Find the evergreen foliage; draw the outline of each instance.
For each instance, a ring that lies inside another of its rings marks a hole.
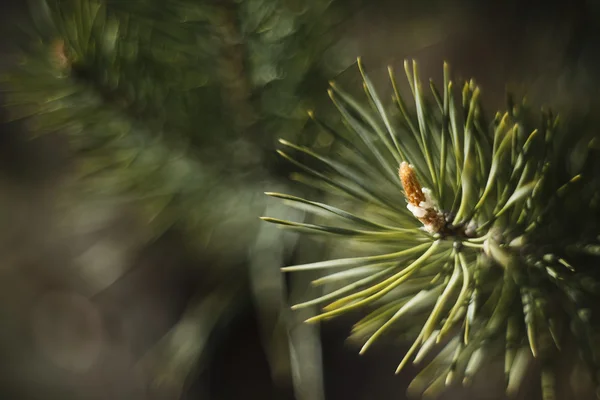
[[[280,154],[300,169],[310,183],[328,194],[324,203],[278,193],[268,194],[314,213],[315,221],[307,223],[264,217],[268,221],[293,230],[347,240],[352,244],[343,248],[347,257],[287,267],[283,271],[332,270],[312,283],[333,286],[323,296],[295,305],[294,309],[319,305],[323,312],[306,322],[321,321],[368,307],[371,311],[353,326],[352,336],[364,342],[361,354],[386,332],[415,341],[397,367],[397,373],[411,361],[426,365],[410,386],[410,392],[436,396],[445,387],[456,382],[467,384],[487,360],[503,353],[508,395],[517,391],[534,357],[540,360],[543,399],[555,399],[554,363],[567,357],[560,352],[566,343],[575,343],[594,380],[600,367],[597,362],[596,327],[591,315],[598,298],[599,214],[600,187],[597,138],[567,130],[551,111],[534,112],[525,102],[516,104],[509,96],[506,112],[497,112],[489,122],[480,104],[480,89],[473,80],[464,83],[459,94],[445,64],[442,90],[430,82],[431,96],[425,95],[416,63],[404,63],[411,94],[410,102],[400,95],[393,69],[389,69],[394,94],[393,105],[384,104],[359,60],[366,96],[362,104],[334,83],[328,93],[342,116],[347,129],[329,131],[337,140],[336,152],[326,156],[284,140]],[[438,355],[427,365],[427,354],[435,350]]]
[[[287,326],[280,323],[285,308],[283,280],[272,276],[281,263],[273,254],[285,254],[287,242],[271,240],[268,247],[263,243],[269,235],[257,217],[269,206],[263,195],[265,183],[279,185],[282,168],[272,151],[277,136],[313,140],[305,109],[314,103],[328,80],[344,69],[344,58],[334,45],[338,41],[337,25],[352,8],[328,1],[262,0],[239,1],[151,0],[30,0],[31,20],[24,22],[14,37],[20,48],[18,64],[2,77],[5,105],[12,121],[23,125],[31,136],[50,135],[66,137],[75,160],[69,179],[72,202],[95,200],[132,206],[150,230],[149,242],[171,229],[181,232],[188,245],[202,260],[202,283],[214,282],[215,292],[192,297],[189,308],[173,331],[146,356],[149,372],[172,384],[176,392],[183,390],[188,377],[206,357],[207,341],[199,341],[198,334],[214,337],[213,329],[228,329],[227,320],[254,301],[263,332],[274,375],[278,364],[289,358]],[[321,388],[307,389],[310,384],[298,370],[293,377],[289,372],[285,380],[303,379],[308,395],[316,399]],[[274,288],[270,291],[255,289],[262,285]],[[209,309],[218,298],[223,304]]]
[[[307,87],[335,73],[324,64],[323,56],[333,42],[332,28],[337,15],[329,2],[258,1],[236,2],[158,1],[32,0],[31,8],[36,28],[29,36],[20,66],[5,77],[8,103],[14,119],[26,119],[34,135],[58,131],[68,135],[73,148],[80,156],[77,172],[97,189],[130,198],[139,198],[147,220],[153,221],[158,235],[177,221],[197,238],[217,222],[206,222],[206,208],[196,205],[222,197],[232,200],[236,197],[225,186],[239,191],[259,177],[246,175],[260,169],[275,134],[293,136],[302,131],[306,120],[303,103],[311,100]],[[228,185],[219,185],[221,179],[231,179]]]
[[[390,68],[393,103],[384,102],[359,60],[366,98],[362,102],[334,83],[328,92],[341,119],[306,111],[318,104],[323,84],[343,70],[347,63],[336,44],[336,27],[352,7],[328,0],[130,0],[29,0],[33,24],[22,27],[27,34],[18,64],[1,81],[11,119],[25,124],[32,135],[64,135],[77,158],[72,179],[74,189],[134,205],[155,239],[173,227],[183,232],[188,243],[212,263],[220,282],[214,293],[193,298],[179,325],[148,356],[181,390],[188,375],[203,357],[207,340],[197,342],[197,336],[207,336],[253,298],[266,342],[279,334],[280,348],[267,350],[273,368],[285,358],[291,378],[307,385],[301,374],[319,366],[302,365],[304,354],[280,356],[281,344],[290,339],[286,319],[283,280],[271,275],[289,254],[289,242],[255,217],[275,210],[284,216],[262,218],[285,228],[345,242],[327,247],[340,258],[285,267],[284,271],[333,270],[312,282],[326,293],[296,305],[295,309],[323,307],[322,313],[308,319],[313,323],[348,313],[367,311],[353,328],[351,337],[364,343],[361,353],[384,336],[411,340],[412,345],[398,366],[398,372],[411,361],[425,365],[408,390],[434,396],[456,381],[467,385],[481,365],[499,356],[505,360],[506,393],[515,393],[534,359],[538,359],[544,399],[555,398],[555,365],[568,359],[564,349],[574,344],[597,386],[599,374],[596,324],[592,314],[600,292],[596,269],[600,252],[600,166],[596,133],[563,123],[550,111],[536,112],[525,101],[516,103],[509,97],[505,111],[487,115],[480,104],[480,89],[472,80],[457,86],[445,64],[441,89],[430,83],[430,95],[423,89],[416,64],[405,64],[410,96],[404,96]],[[297,169],[292,178],[306,185],[294,195],[267,192],[312,217],[298,222],[305,214],[281,211],[262,195],[264,190],[289,189],[280,178],[290,168]],[[318,400],[322,391],[315,382],[304,398]],[[286,164],[271,152],[278,136]]]

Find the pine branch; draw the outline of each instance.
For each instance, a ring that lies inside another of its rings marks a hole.
[[[390,75],[395,95],[392,106],[384,105],[359,59],[367,99],[362,104],[333,83],[329,93],[348,128],[332,135],[343,139],[340,150],[330,156],[282,140],[287,150],[279,153],[312,178],[333,202],[343,200],[345,208],[278,193],[267,194],[295,204],[310,205],[318,223],[310,224],[265,217],[266,221],[309,234],[324,235],[350,243],[342,248],[351,253],[355,242],[363,242],[367,254],[286,267],[283,271],[336,270],[313,283],[335,282],[338,288],[318,298],[297,304],[293,309],[321,305],[321,313],[306,320],[311,324],[361,309],[369,309],[369,314],[355,325],[352,336],[364,340],[361,354],[392,329],[414,340],[395,372],[399,372],[411,362],[419,365],[434,348],[437,354],[422,370],[410,386],[408,391],[434,397],[460,377],[464,386],[499,348],[505,348],[507,395],[516,393],[532,357],[542,361],[541,385],[544,399],[555,398],[555,376],[551,366],[559,359],[562,346],[568,341],[576,343],[593,377],[600,369],[597,359],[599,349],[592,341],[598,326],[590,317],[599,295],[598,252],[590,251],[587,259],[572,254],[575,248],[591,250],[598,242],[598,201],[600,188],[598,155],[594,140],[565,128],[551,111],[533,112],[525,101],[517,105],[510,96],[506,112],[498,112],[490,125],[485,122],[479,99],[480,89],[472,79],[462,85],[462,102],[458,98],[446,64],[442,91],[430,84],[434,102],[428,101],[422,88],[417,63],[405,63],[406,74],[412,94],[412,111],[397,90],[393,70]],[[582,157],[584,161],[573,165],[572,157]],[[570,326],[570,336],[557,334]],[[581,142],[588,144],[582,155]],[[404,196],[406,208],[399,203]]]
[[[80,175],[92,177],[105,190],[146,199],[160,197],[171,222],[187,219],[185,210],[172,206],[172,198],[190,204],[201,204],[199,197],[205,187],[202,170],[212,164],[214,179],[233,165],[243,166],[238,172],[244,175],[250,161],[228,157],[239,132],[234,126],[247,128],[261,120],[252,135],[242,138],[249,142],[269,142],[274,119],[280,118],[261,98],[261,90],[271,84],[280,95],[290,96],[284,103],[299,110],[300,100],[292,95],[309,73],[310,63],[268,82],[255,80],[257,70],[271,63],[258,57],[257,50],[275,47],[278,41],[284,41],[272,59],[274,63],[296,54],[303,36],[319,33],[308,15],[293,15],[287,7],[273,4],[265,8],[261,1],[226,5],[209,3],[139,0],[131,2],[104,2],[93,0],[37,0],[32,6],[39,29],[36,46],[27,48],[26,62],[5,79],[5,86],[10,88],[9,100],[14,119],[25,119],[35,124],[31,128],[36,134],[63,131],[72,138],[73,147],[85,164]],[[321,52],[310,49],[311,55],[308,60],[317,60]],[[191,172],[181,175],[176,167],[166,168],[170,165],[186,165],[181,170]],[[306,116],[303,112],[295,131],[303,126]],[[310,14],[323,11],[326,5],[317,7]],[[288,31],[280,31],[279,24],[288,25]],[[258,16],[252,12],[258,9],[263,12]]]
[[[222,97],[228,111],[233,117],[235,129],[245,134],[249,128],[257,122],[258,116],[254,106],[251,102],[252,96],[252,89],[249,77],[244,44],[238,25],[237,14],[237,6],[234,2],[228,1],[221,4],[221,21],[216,24],[216,32],[220,37],[223,44],[221,53],[218,59],[218,69],[222,83]]]
[[[299,135],[308,117],[303,107],[311,101],[311,92],[303,87],[304,82],[325,82],[332,72],[321,64],[323,54],[332,43],[331,35],[324,35],[329,25],[329,2],[313,0],[296,10],[293,3],[259,0],[236,2],[134,0],[130,1],[96,0],[32,0],[31,8],[37,26],[23,52],[23,63],[3,80],[13,118],[26,123],[33,135],[53,133],[66,136],[77,159],[74,187],[104,193],[133,204],[156,237],[172,227],[182,230],[192,247],[201,251],[204,259],[214,260],[216,270],[227,280],[227,270],[240,267],[255,242],[260,222],[256,217],[266,208],[262,185],[278,172],[264,168],[260,146],[270,145],[274,134]],[[202,349],[198,348],[173,367],[179,384],[193,371]],[[286,332],[266,318],[262,322],[264,332],[276,332],[281,343],[286,343]],[[258,313],[264,315],[283,312],[277,303]],[[254,281],[264,279],[254,269]],[[271,356],[275,366],[280,354]]]

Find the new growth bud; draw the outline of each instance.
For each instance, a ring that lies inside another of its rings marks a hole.
[[[404,189],[406,198],[408,203],[407,207],[416,218],[423,223],[425,230],[431,233],[438,233],[443,230],[447,222],[443,214],[437,209],[435,201],[432,198],[430,190],[421,186],[418,180],[414,167],[406,162],[402,162],[399,169],[399,176]]]

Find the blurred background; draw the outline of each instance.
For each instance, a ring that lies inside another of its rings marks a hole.
[[[259,215],[290,216],[289,211],[262,195],[265,190],[298,193],[301,189],[287,178],[293,169],[275,155],[278,136],[327,147],[306,117],[307,108],[328,114],[327,81],[333,79],[361,91],[355,60],[360,55],[378,85],[384,84],[388,64],[401,71],[404,58],[416,58],[424,76],[440,80],[442,62],[447,59],[457,77],[475,77],[483,89],[484,103],[492,109],[503,107],[506,89],[528,97],[531,103],[549,105],[566,115],[595,120],[600,63],[600,6],[595,0],[552,1],[399,0],[339,1],[189,1],[189,21],[199,21],[193,40],[202,53],[169,69],[179,50],[167,40],[186,42],[187,32],[169,30],[169,10],[169,2],[143,1],[105,1],[108,5],[141,20],[164,33],[164,54],[152,58],[139,58],[115,71],[100,58],[88,63],[67,56],[74,72],[102,99],[84,110],[76,103],[61,104],[65,119],[42,136],[28,118],[3,110],[0,155],[0,397],[8,399],[262,399],[333,400],[402,399],[415,369],[392,374],[406,344],[390,341],[359,357],[357,344],[345,341],[354,318],[341,318],[316,326],[301,323],[316,310],[289,311],[290,305],[315,295],[308,274],[282,275],[280,266],[321,259],[327,251],[325,243],[282,232],[259,221]],[[2,31],[0,66],[4,72],[21,69],[17,46],[30,39],[15,33],[31,24],[29,16],[39,3],[14,0],[1,3]],[[449,391],[443,398],[502,399],[502,381],[490,378],[496,366],[492,365],[467,389]],[[203,88],[191,98],[173,98],[151,91],[172,82],[175,92],[189,71],[193,87]],[[63,131],[73,129],[67,122],[82,117],[96,106],[103,115],[80,129],[77,139]],[[131,149],[149,159],[111,168],[106,157],[118,158]],[[113,130],[118,134],[91,157],[89,137],[99,138]],[[538,379],[522,388],[521,399],[539,398]],[[30,76],[28,85],[40,83],[38,96],[44,96],[44,74]],[[120,75],[120,80],[108,90],[101,72]],[[15,101],[4,93],[1,101]]]

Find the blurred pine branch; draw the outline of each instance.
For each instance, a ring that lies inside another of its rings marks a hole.
[[[280,366],[289,356],[284,282],[273,274],[283,261],[271,258],[273,252],[287,253],[288,240],[272,246],[255,242],[261,234],[259,216],[268,205],[261,193],[285,173],[270,153],[276,136],[297,137],[302,132],[306,143],[311,143],[316,135],[306,129],[306,108],[316,101],[317,90],[349,64],[336,47],[336,27],[353,8],[328,1],[305,1],[255,0],[251,1],[63,0],[30,0],[32,25],[24,25],[18,64],[1,81],[11,122],[23,124],[32,136],[53,135],[67,137],[75,161],[68,181],[72,191],[64,205],[90,198],[134,206],[141,221],[152,229],[147,239],[156,239],[172,228],[184,232],[186,243],[209,265],[203,275],[226,286],[230,279],[239,280],[244,290],[236,290],[228,310],[243,307],[254,297],[267,349],[272,341],[281,343],[269,350],[274,376],[284,386],[305,375]],[[175,373],[177,384],[163,388],[177,393],[197,366],[203,349],[189,353],[181,363],[172,355],[201,344],[192,336],[179,337],[178,331],[210,329],[204,321],[220,318],[218,309],[202,306],[196,312],[192,304],[190,316],[185,316],[164,341],[174,334],[178,338],[168,350],[153,350],[145,369],[152,374]],[[248,273],[255,284],[270,285],[278,295],[261,300],[261,289],[250,295]],[[318,385],[304,396],[315,399],[323,389]],[[201,292],[195,301],[205,304]],[[264,264],[266,258],[276,262]]]

